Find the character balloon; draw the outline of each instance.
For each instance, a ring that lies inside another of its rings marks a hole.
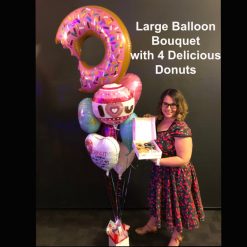
[[[124,86],[120,84],[113,83],[105,85],[98,90],[94,95],[92,102],[93,112],[97,119],[103,123],[113,125],[117,125],[124,122],[133,113],[135,105],[135,101],[133,96],[129,89]]]

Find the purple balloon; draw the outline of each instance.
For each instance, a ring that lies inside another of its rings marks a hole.
[[[102,136],[106,137],[110,136],[108,137],[112,137],[116,139],[117,141],[117,130],[115,126],[114,125],[110,125],[106,124],[102,123],[104,124],[101,124],[100,133]]]

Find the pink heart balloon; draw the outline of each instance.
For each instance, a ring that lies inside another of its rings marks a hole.
[[[136,105],[141,95],[142,89],[142,83],[139,77],[136,75],[132,73],[127,73],[122,79],[119,83],[128,88],[133,95],[135,100],[135,105]]]

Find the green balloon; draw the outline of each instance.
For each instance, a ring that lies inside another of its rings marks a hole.
[[[133,119],[137,117],[138,116],[134,113],[132,113],[128,119],[120,125],[120,134],[122,141],[131,153],[132,149],[133,138],[132,129]]]

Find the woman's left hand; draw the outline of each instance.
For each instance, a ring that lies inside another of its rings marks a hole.
[[[152,162],[156,164],[154,165],[160,166],[160,163],[161,159],[151,159]]]

